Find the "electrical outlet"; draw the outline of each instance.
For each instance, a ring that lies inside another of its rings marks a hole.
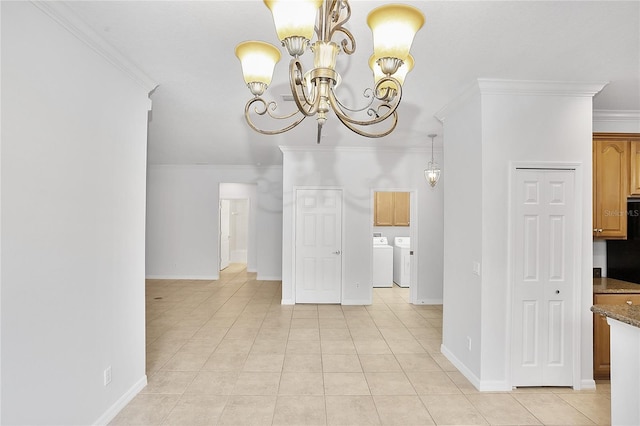
[[[467,348],[470,352],[471,350],[471,343],[472,341],[470,337],[468,335],[467,337]]]
[[[104,371],[103,375],[104,379],[104,386],[105,386],[109,385],[112,379],[112,370],[111,366],[108,366]]]

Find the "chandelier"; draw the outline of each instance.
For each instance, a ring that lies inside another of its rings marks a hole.
[[[424,170],[425,179],[427,180],[431,187],[435,187],[439,180],[441,174],[441,170],[437,162],[434,161],[433,146],[433,141],[437,134],[430,134],[427,136],[431,138],[431,160],[428,164],[427,169]]]
[[[291,130],[308,117],[315,116],[318,125],[317,142],[320,142],[321,130],[331,109],[339,121],[357,134],[368,137],[382,137],[391,133],[397,125],[397,109],[402,96],[402,86],[405,77],[414,65],[413,57],[409,53],[415,34],[424,25],[424,15],[417,9],[407,5],[387,5],[379,7],[369,13],[367,22],[373,33],[374,52],[368,62],[374,76],[373,88],[364,90],[365,106],[358,108],[348,107],[336,97],[335,90],[341,82],[341,76],[336,70],[337,55],[341,52],[350,56],[356,49],[356,40],[350,31],[344,27],[351,15],[351,8],[348,0],[263,0],[272,13],[277,34],[283,46],[292,58],[289,65],[289,80],[292,98],[298,108],[292,112],[279,114],[276,101],[266,101],[262,96],[271,82],[274,68],[281,56],[279,49],[268,43],[257,41],[247,41],[237,45],[235,52],[241,62],[244,79],[253,97],[245,105],[245,119],[250,127],[261,134],[273,135]],[[264,128],[259,127],[254,120],[261,117],[269,117],[285,123],[278,127],[271,124]],[[306,72],[300,58],[309,47],[313,55],[313,67]],[[334,39],[341,39],[338,44]]]

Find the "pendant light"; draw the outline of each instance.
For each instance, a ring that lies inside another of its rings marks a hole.
[[[434,139],[438,134],[429,134],[428,137],[431,138],[431,160],[428,164],[428,168],[424,170],[425,179],[427,180],[431,187],[435,187],[439,179],[441,174],[441,170],[438,164],[434,160],[433,149]]]

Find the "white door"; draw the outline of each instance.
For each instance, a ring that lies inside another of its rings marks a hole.
[[[512,386],[573,386],[572,359],[574,268],[574,170],[537,170],[517,169],[512,201],[514,230],[513,264],[514,268],[512,340]]]
[[[333,189],[298,189],[296,193],[296,208],[295,273],[295,297],[296,303],[341,303],[342,233],[342,191]]]
[[[220,209],[219,213],[220,217],[220,270],[222,270],[229,266],[230,260],[230,200],[223,199],[225,200],[220,200]]]

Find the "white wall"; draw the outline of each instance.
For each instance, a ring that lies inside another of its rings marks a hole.
[[[248,166],[150,165],[148,171],[147,196],[147,207],[146,276],[151,278],[218,279],[219,247],[218,243],[220,183],[241,183],[258,185],[255,205],[256,217],[256,269],[258,280],[277,280],[281,279],[282,185],[282,169],[278,167],[263,168]]]
[[[480,97],[478,92],[457,110],[455,115],[448,116],[445,123],[443,148],[446,161],[447,183],[444,196],[444,275],[443,339],[442,351],[449,356],[456,356],[468,371],[467,376],[480,377],[481,319],[481,281],[479,276],[473,273],[473,262],[482,262],[482,182],[481,177],[482,137]],[[467,350],[467,337],[472,339],[472,351]]]
[[[371,274],[372,270],[372,251],[371,246],[373,215],[373,190],[416,190],[418,218],[411,225],[417,227],[418,239],[412,243],[417,271],[417,302],[422,303],[440,303],[442,299],[442,196],[448,171],[444,168],[439,185],[432,189],[425,181],[423,172],[429,159],[426,150],[346,149],[314,146],[302,148],[282,147],[284,154],[283,169],[283,248],[282,291],[283,303],[293,303],[293,247],[292,240],[294,221],[294,188],[306,186],[317,187],[337,187],[343,189],[343,281],[342,304],[370,304],[372,300]]]
[[[476,246],[479,238],[482,245],[482,270],[480,303],[481,333],[480,346],[469,351],[459,345],[466,339],[455,315],[444,315],[444,334],[445,350],[468,373],[474,373],[480,361],[480,375],[471,377],[472,381],[483,390],[510,390],[510,297],[508,272],[510,259],[508,250],[509,234],[509,194],[510,162],[525,161],[578,163],[577,201],[582,207],[583,234],[579,236],[581,242],[577,248],[583,265],[575,272],[581,297],[577,308],[580,315],[580,347],[575,361],[580,367],[578,385],[592,386],[592,315],[589,311],[592,295],[592,266],[593,250],[591,234],[591,166],[592,100],[588,91],[597,92],[599,85],[568,85],[530,82],[479,81],[480,102],[472,95],[461,105],[474,108],[481,118],[481,157],[476,159],[475,170],[481,160],[481,199],[482,231],[467,239],[469,245]],[[449,139],[449,135],[459,133],[467,124],[462,120],[470,115],[463,107],[456,107],[445,113],[445,147],[458,143],[465,138]],[[462,277],[456,276],[455,265],[448,257],[445,261],[445,289],[463,287]],[[445,314],[453,305],[460,303],[460,294],[444,293]],[[462,232],[447,226],[445,221],[445,239],[463,241]],[[455,214],[455,205],[445,203],[445,218]],[[448,169],[460,167],[453,163],[456,158],[445,152]],[[448,185],[445,201],[453,189]]]
[[[149,90],[114,65],[116,59],[78,33],[80,27],[73,26],[74,34],[43,12],[54,5],[36,5],[25,2],[2,2],[2,189],[2,312],[2,424],[63,425],[105,423],[146,383],[145,362],[144,248],[146,140]],[[103,385],[103,370],[112,366],[112,383]]]

